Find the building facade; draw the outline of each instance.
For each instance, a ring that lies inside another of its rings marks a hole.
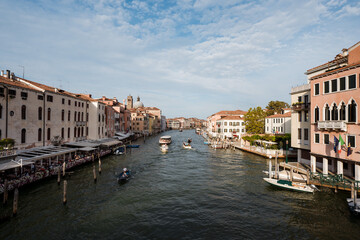
[[[222,139],[241,139],[241,135],[246,134],[245,124],[244,123],[244,118],[239,116],[225,116],[217,121],[216,124],[218,128],[217,129],[217,137],[221,138]]]
[[[265,133],[268,134],[290,134],[291,132],[291,114],[290,110],[288,110],[281,114],[276,114],[269,116],[265,118]]]

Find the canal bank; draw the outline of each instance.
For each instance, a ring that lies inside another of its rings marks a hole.
[[[359,221],[351,216],[344,201],[346,194],[340,193],[335,195],[330,191],[322,191],[313,195],[277,190],[263,181],[263,170],[267,170],[266,163],[262,157],[239,151],[227,150],[215,150],[203,144],[203,139],[191,131],[168,131],[165,135],[171,135],[173,140],[168,153],[161,153],[158,143],[159,136],[149,137],[139,149],[133,149],[131,153],[119,156],[111,155],[103,158],[102,173],[94,184],[91,164],[75,169],[73,174],[68,178],[68,203],[64,206],[62,202],[62,185],[58,186],[55,179],[26,187],[20,192],[19,207],[19,214],[8,221],[0,224],[0,239],[19,239],[23,238],[40,239],[118,239],[121,235],[121,239],[207,239],[214,238],[214,233],[219,233],[223,239],[287,239],[291,238],[308,239],[352,239],[360,234]],[[125,166],[133,171],[133,177],[127,184],[119,185],[116,180],[116,176]],[[182,142],[191,137],[193,149],[182,149]],[[10,206],[0,208],[8,212]]]

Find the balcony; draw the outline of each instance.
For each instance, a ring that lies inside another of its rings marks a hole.
[[[318,123],[318,127],[320,130],[324,130],[331,129],[341,131],[347,131],[347,126],[345,121],[339,121],[336,120],[332,121],[319,121]]]
[[[291,108],[292,110],[296,111],[309,110],[310,106],[310,103],[305,103],[301,102],[299,103],[294,103]]]
[[[84,121],[77,121],[76,124],[76,126],[85,126],[86,124],[86,122]]]

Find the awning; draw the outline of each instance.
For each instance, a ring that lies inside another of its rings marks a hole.
[[[255,140],[255,142],[268,144],[271,145],[275,145],[278,143],[269,141],[261,140]]]
[[[21,163],[20,162],[10,161],[12,162],[8,162],[6,163],[0,164],[0,171],[2,171],[15,168],[20,167],[21,167]],[[22,162],[22,166],[24,166],[34,164],[34,162],[24,161]]]
[[[79,148],[78,151],[86,152],[90,152],[91,151],[96,150],[96,148],[88,147],[82,147],[84,148]]]
[[[85,141],[81,141],[79,142],[75,142],[65,143],[64,145],[72,147],[76,147],[80,148],[85,147],[96,147],[100,146],[100,143],[96,143]]]
[[[122,144],[122,142],[117,140],[111,140],[113,141],[103,142],[102,141],[101,146],[105,146],[108,147],[120,144]]]

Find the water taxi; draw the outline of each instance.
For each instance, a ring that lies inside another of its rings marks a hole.
[[[171,136],[162,136],[161,138],[160,136],[159,143],[160,144],[170,144],[172,141]]]
[[[306,183],[299,183],[286,180],[280,180],[269,178],[263,178],[265,181],[272,185],[290,190],[313,193],[315,189],[310,186],[305,184]]]

